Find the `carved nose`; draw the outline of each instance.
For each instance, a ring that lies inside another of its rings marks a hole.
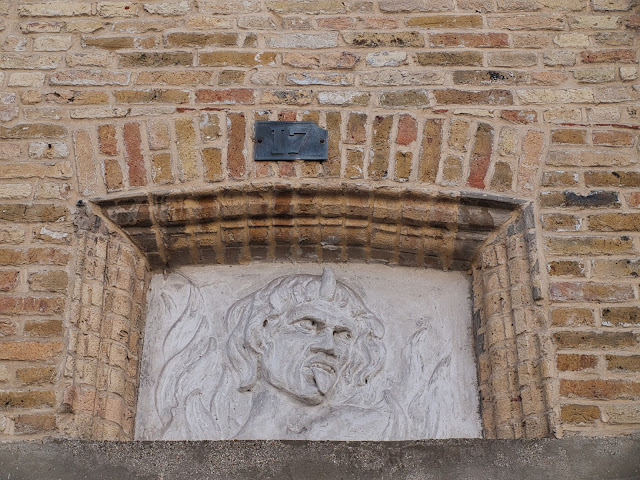
[[[334,350],[335,344],[333,336],[333,330],[330,328],[326,328],[319,332],[311,348],[311,352],[323,352],[333,354]]]

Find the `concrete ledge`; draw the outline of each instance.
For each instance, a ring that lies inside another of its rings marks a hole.
[[[391,442],[228,441],[222,442],[92,442],[72,441],[0,443],[0,480],[63,480],[200,479],[372,479],[539,480],[551,479],[574,480],[630,480],[640,478],[640,436],[609,438],[578,438],[531,440],[458,440]]]

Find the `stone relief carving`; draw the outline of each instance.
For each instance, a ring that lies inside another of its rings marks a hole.
[[[452,365],[452,343],[440,337],[438,330],[427,325],[418,329],[408,338],[400,356],[390,365],[385,342],[386,331],[394,328],[394,322],[375,313],[367,300],[335,275],[331,268],[325,268],[322,275],[294,274],[281,276],[234,302],[222,318],[213,318],[200,288],[187,278],[173,274],[151,307],[169,319],[170,326],[162,342],[162,356],[166,361],[155,379],[142,372],[142,388],[153,392],[157,428],[146,428],[146,423],[138,417],[138,438],[187,439],[298,439],[321,440],[384,440],[451,437],[450,422],[469,423],[469,433],[455,436],[476,436],[480,433],[474,401],[453,402],[451,398],[465,396]],[[472,411],[461,412],[460,403]]]

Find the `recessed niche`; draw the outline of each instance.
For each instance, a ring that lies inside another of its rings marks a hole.
[[[297,439],[316,440],[401,440],[405,439],[481,437],[481,430],[471,324],[470,278],[465,273],[363,264],[321,264],[264,263],[247,265],[183,267],[167,275],[157,274],[152,279],[149,292],[135,437],[141,440]]]

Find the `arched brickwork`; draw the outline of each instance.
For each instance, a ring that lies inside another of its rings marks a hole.
[[[148,262],[128,240],[98,217],[89,214],[82,207],[76,219],[78,227],[78,247],[84,252],[78,259],[71,307],[64,367],[61,377],[64,389],[61,404],[61,425],[67,435],[84,439],[133,440],[143,328],[146,311],[145,299],[149,276]]]
[[[452,269],[474,272],[474,323],[485,436],[489,438],[539,437],[549,435],[552,409],[542,349],[546,339],[535,302],[541,299],[531,207],[519,200],[472,194],[447,195],[427,190],[338,184],[325,188],[312,184],[293,184],[280,182],[208,189],[187,193],[153,192],[145,196],[99,199],[82,208],[76,220],[84,253],[78,269],[65,374],[64,404],[68,410],[67,427],[74,436],[98,439],[132,439],[141,351],[140,337],[144,322],[144,293],[149,271],[196,264],[231,264],[285,260],[301,262],[380,262],[401,267]]]

